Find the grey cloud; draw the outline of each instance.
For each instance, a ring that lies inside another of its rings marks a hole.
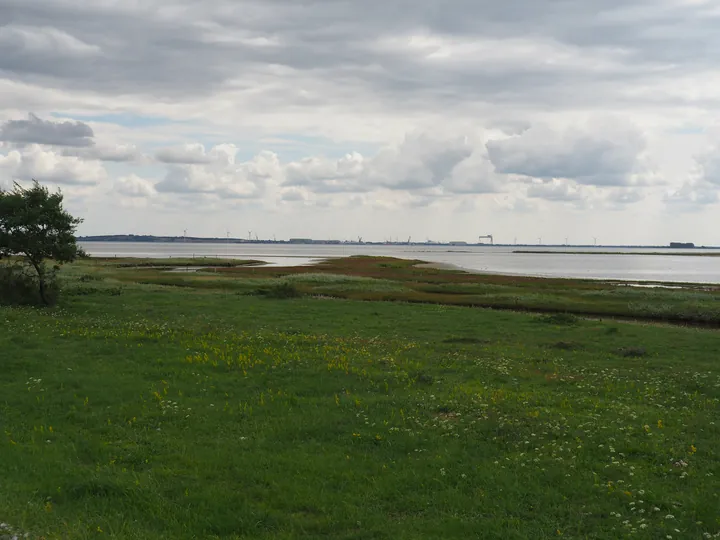
[[[704,206],[715,204],[720,201],[717,187],[704,181],[692,181],[686,182],[678,189],[665,195],[664,199],[665,203],[681,210],[692,211]]]
[[[207,154],[213,158],[209,164],[179,165],[170,165],[164,179],[153,186],[158,192],[165,193],[215,196],[227,199],[253,199],[261,197],[266,191],[269,182],[279,177],[281,169],[277,156],[269,152],[262,152],[249,161],[240,163],[235,163],[236,148],[231,145],[218,145]]]
[[[140,151],[133,145],[122,145],[112,146],[98,145],[90,148],[78,149],[66,149],[61,153],[65,156],[79,157],[88,160],[96,160],[110,162],[124,163],[140,161],[143,157]]]
[[[644,199],[643,193],[635,189],[614,189],[607,195],[606,199],[610,202],[620,206],[629,204],[633,204]]]
[[[302,201],[306,200],[305,195],[300,190],[296,189],[290,189],[284,190],[281,194],[281,200],[286,201],[293,202],[298,201]]]
[[[27,120],[9,120],[0,127],[0,140],[20,144],[40,144],[73,147],[88,147],[94,144],[94,134],[92,128],[85,123],[68,121],[56,122],[44,120],[35,115],[30,113]]]
[[[710,184],[720,187],[720,147],[716,147],[711,151],[697,157],[696,158],[696,162],[701,172],[701,180]]]
[[[362,193],[384,188],[392,190],[416,192],[440,187],[446,193],[485,193],[497,190],[491,166],[485,157],[462,137],[446,139],[416,133],[408,135],[398,146],[381,149],[374,157],[366,158],[357,153],[349,154],[336,161],[320,158],[310,158],[287,164],[284,186],[304,186],[316,192],[332,193],[345,192]]]
[[[190,144],[180,147],[165,148],[158,150],[155,154],[155,158],[162,163],[173,164],[205,164],[213,162],[213,158],[205,152],[204,146],[200,144]]]
[[[152,197],[156,192],[152,182],[133,174],[131,175],[119,178],[114,184],[115,191],[123,195],[133,198],[145,198]]]
[[[632,175],[639,168],[639,157],[644,148],[644,141],[640,135],[630,130],[616,130],[604,133],[602,127],[595,133],[574,130],[560,132],[540,127],[534,127],[520,135],[506,139],[489,141],[486,145],[490,159],[499,173],[520,175],[547,180],[559,178],[572,179],[581,184],[604,186],[619,186],[630,185],[635,181]]]
[[[568,181],[562,181],[546,184],[537,184],[530,186],[527,190],[527,197],[543,199],[551,201],[580,201],[586,198],[580,190],[569,185]]]
[[[189,0],[152,0],[142,3],[69,2],[56,0],[5,0],[0,6],[0,20],[9,21],[8,35],[17,39],[0,39],[0,70],[29,82],[52,80],[54,85],[111,93],[134,93],[157,96],[197,96],[226,86],[243,74],[238,87],[252,89],[258,78],[285,83],[279,93],[263,92],[259,99],[286,103],[291,100],[305,106],[324,102],[325,95],[302,99],[291,81],[303,72],[343,87],[350,102],[361,92],[369,92],[408,109],[419,103],[467,104],[484,101],[554,105],[560,107],[621,101],[635,103],[664,96],[630,97],[624,90],[635,81],[653,82],[704,69],[713,69],[719,57],[718,14],[702,4],[640,0],[536,1],[450,0],[442,4],[429,0],[405,0],[360,2],[300,0],[211,0],[201,3]],[[445,43],[411,43],[409,37],[426,32],[447,38]],[[289,68],[280,82],[269,66]],[[36,43],[62,43],[54,54]],[[471,44],[470,51],[451,48],[464,40]],[[83,61],[75,61],[80,51],[88,57]]]
[[[9,178],[25,181],[34,179],[43,182],[73,186],[90,186],[99,184],[107,178],[107,172],[98,161],[84,161],[75,157],[66,157],[51,151],[46,151],[37,145],[31,145],[22,149],[13,151],[7,156],[0,155],[0,173],[4,172]]]

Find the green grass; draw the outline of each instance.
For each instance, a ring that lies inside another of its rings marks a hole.
[[[292,281],[302,294],[358,300],[377,300],[464,306],[545,313],[573,313],[579,315],[668,322],[720,327],[720,287],[716,285],[674,284],[678,289],[663,288],[661,282],[657,288],[632,287],[623,282],[543,278],[466,273],[461,271],[430,268],[417,261],[375,257],[352,257],[329,260],[316,265],[287,268],[249,266],[215,267],[196,273],[171,273],[161,268],[131,268],[101,267],[103,276],[120,282],[153,284],[181,287],[225,290],[252,294],[283,281]],[[86,264],[96,269],[91,259]]]
[[[130,275],[146,276],[147,269],[106,271],[83,264],[66,269],[67,291],[86,289],[84,294],[67,294],[56,310],[0,309],[0,522],[34,538],[422,539],[473,538],[720,538],[720,367],[716,359],[720,335],[712,330],[581,319],[569,314],[538,315],[441,305],[303,297],[278,300],[246,294],[245,289],[202,288],[202,279],[182,287],[132,282]],[[263,277],[225,277],[225,283],[255,278],[255,283],[339,284],[341,277],[285,278],[287,269],[273,277],[257,268]],[[413,267],[398,265],[388,270],[413,277]]]

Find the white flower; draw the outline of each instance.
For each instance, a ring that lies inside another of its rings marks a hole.
[[[670,514],[669,514],[665,516],[665,519],[671,520],[669,519],[674,519],[674,515]]]

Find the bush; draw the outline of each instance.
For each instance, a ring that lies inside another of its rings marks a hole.
[[[540,321],[548,324],[559,325],[573,325],[577,324],[579,320],[578,317],[570,313],[561,312],[558,313],[547,315],[540,318]]]
[[[281,282],[270,286],[258,289],[257,293],[268,298],[277,299],[284,299],[297,298],[302,294],[294,283],[286,282]]]
[[[0,304],[7,305],[44,305],[39,290],[39,285],[37,276],[32,269],[21,263],[14,263],[10,264],[0,264]],[[45,293],[49,305],[54,305],[58,300],[60,289],[55,268],[46,271]]]

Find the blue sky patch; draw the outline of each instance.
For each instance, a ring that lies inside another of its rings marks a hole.
[[[190,122],[182,122],[163,117],[143,116],[135,115],[131,113],[115,113],[92,115],[65,114],[54,112],[49,115],[56,117],[69,117],[79,121],[108,123],[130,128],[142,128],[153,127],[171,124],[186,124]]]

